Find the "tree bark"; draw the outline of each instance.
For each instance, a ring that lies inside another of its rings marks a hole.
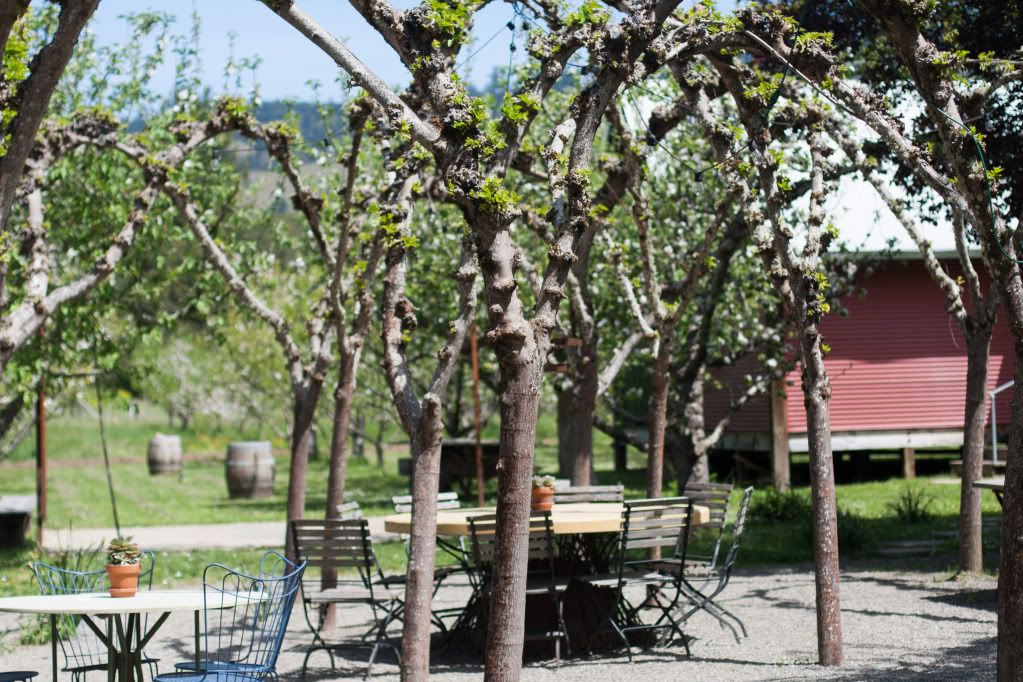
[[[1012,416],[1013,429],[1010,435],[1006,466],[1005,489],[1000,544],[1001,549],[998,584],[998,619],[997,682],[1019,682],[1023,681],[1023,626],[1023,427],[1023,344],[1018,334],[1015,343],[1015,362]],[[1016,314],[1023,322],[1023,307]]]
[[[587,486],[592,484],[593,460],[593,421],[596,408],[598,381],[597,351],[595,342],[586,341],[580,350],[581,356],[577,364],[572,384],[558,394],[559,469],[562,476],[569,477],[573,486]]]
[[[516,682],[520,679],[524,636],[526,568],[528,557],[528,528],[535,435],[539,404],[542,366],[545,355],[534,347],[533,357],[518,365],[503,367],[500,400],[501,430],[497,504],[500,511],[495,532],[497,539],[493,568],[493,586],[489,596],[485,682]]]
[[[309,451],[311,446],[313,422],[322,384],[322,379],[318,381],[314,378],[309,378],[305,387],[295,389],[293,400],[293,419],[290,443],[290,459],[287,504],[287,521],[302,519],[304,515]],[[289,531],[286,535],[286,555],[293,561],[296,557],[295,548]]]
[[[709,472],[708,449],[705,439],[704,398],[704,382],[702,376],[698,375],[691,385],[684,410],[685,424],[685,440],[691,456],[688,471],[678,473],[678,495],[682,493],[687,482],[704,483],[709,483]]]
[[[340,360],[338,381],[334,393],[334,406],[325,515],[326,520],[339,518],[338,506],[343,503],[346,474],[348,433],[351,420],[355,381],[355,358],[350,354],[344,354]],[[327,604],[321,611],[323,630],[333,630],[336,625],[336,609],[334,604]],[[321,574],[321,588],[326,589],[336,587],[337,581],[336,568],[324,567]]]
[[[671,349],[674,339],[661,328],[658,350],[652,370],[648,420],[647,496],[651,498],[660,497],[663,487],[664,449],[669,391],[669,377],[671,358]]]
[[[811,325],[802,322],[800,326],[800,341],[804,403],[806,411],[812,497],[812,533],[816,568],[815,575],[818,631],[818,651],[821,666],[837,666],[843,663],[841,614],[840,609],[840,575],[834,471],[831,444],[829,404],[831,395],[831,387],[819,345],[820,338],[815,324]]]
[[[439,404],[425,401],[416,431],[411,440],[413,466],[412,499],[412,524],[409,542],[409,556],[405,600],[406,617],[403,628],[401,674],[403,681],[428,680],[432,597],[435,565],[437,497],[439,489],[440,456],[444,430]]]
[[[979,573],[983,570],[982,561],[983,552],[982,537],[981,491],[973,487],[973,482],[981,478],[982,474],[986,417],[986,394],[991,327],[974,329],[966,338],[967,350],[967,378],[964,425],[964,441],[962,457],[960,513],[959,521],[960,541],[959,560],[961,572]]]

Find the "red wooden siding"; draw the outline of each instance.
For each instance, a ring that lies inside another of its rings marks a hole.
[[[844,301],[848,316],[829,315],[822,324],[825,341],[832,347],[826,361],[833,389],[831,409],[833,431],[859,431],[905,429],[957,429],[962,427],[966,372],[966,348],[957,326],[944,309],[944,296],[918,260],[894,261],[879,270],[863,283],[867,294]],[[1012,340],[1004,321],[1000,318],[992,341],[988,383],[989,389],[1012,379]],[[805,433],[806,423],[798,370],[786,376],[788,386],[787,417],[789,434]],[[740,413],[732,422],[731,431],[769,431],[767,399],[754,403],[748,413]],[[708,424],[727,407],[727,395],[721,390],[707,393]],[[720,378],[736,390],[748,369],[738,366],[722,373]],[[1010,390],[998,395],[998,424],[1009,423]],[[955,276],[958,269],[949,264],[950,275]]]

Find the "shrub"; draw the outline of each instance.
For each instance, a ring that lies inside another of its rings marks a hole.
[[[770,487],[764,491],[755,492],[750,504],[749,514],[751,522],[762,523],[767,523],[783,521],[799,521],[811,518],[812,508],[811,503],[807,494],[792,490],[780,492]]]
[[[888,502],[886,507],[896,518],[908,524],[919,524],[932,518],[931,508],[935,500],[920,487],[906,486],[895,501]]]
[[[873,546],[874,540],[866,520],[858,514],[839,506],[837,510],[837,520],[838,540],[840,557],[857,554],[866,550]],[[813,523],[811,514],[805,526],[804,538],[811,551],[813,551]]]

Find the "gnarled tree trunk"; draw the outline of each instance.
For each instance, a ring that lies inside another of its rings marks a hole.
[[[545,354],[535,348],[520,364],[503,366],[500,390],[501,431],[497,505],[500,510],[495,533],[498,539],[493,565],[493,588],[489,594],[485,682],[517,682],[520,678],[524,633],[526,573],[525,569],[528,559],[528,528],[535,435]]]
[[[405,621],[402,639],[402,680],[429,680],[430,617],[435,565],[437,497],[439,486],[440,457],[444,428],[438,403],[425,401],[416,432],[411,440],[413,467],[412,490],[412,526],[410,534],[405,606],[407,612],[416,613],[417,617]],[[424,524],[421,518],[434,520]]]
[[[317,404],[322,386],[322,379],[318,381],[314,378],[309,378],[305,386],[294,390],[293,403],[293,419],[290,443],[290,459],[287,504],[287,521],[301,519],[304,515],[309,452],[312,444],[312,428]],[[286,555],[291,559],[295,558],[295,547],[289,531],[286,540]]]
[[[353,354],[343,354],[340,361],[338,381],[334,393],[334,412],[332,422],[332,430],[325,515],[326,520],[339,518],[338,508],[343,502],[346,473],[348,433],[351,420],[356,368],[356,360]],[[321,614],[323,629],[332,630],[336,624],[336,609],[334,603],[323,606]],[[332,567],[324,567],[321,574],[321,587],[326,590],[337,585],[336,569]]]
[[[560,474],[570,478],[573,486],[591,486],[594,466],[593,455],[593,422],[596,408],[598,381],[597,350],[595,340],[587,340],[579,350],[580,356],[571,385],[558,393],[558,426],[559,464]]]
[[[651,372],[651,395],[649,399],[648,431],[647,484],[646,492],[648,497],[660,497],[663,487],[664,451],[669,391],[669,377],[671,358],[671,348],[675,339],[665,329],[661,329],[658,350]]]
[[[986,416],[985,401],[991,331],[989,327],[975,330],[966,337],[968,359],[964,424],[964,440],[962,456],[960,512],[959,522],[960,540],[959,563],[961,572],[976,573],[982,572],[982,538],[981,491],[972,486],[982,475]]]
[[[816,569],[815,573],[818,631],[818,650],[821,665],[841,665],[843,661],[840,603],[840,572],[834,473],[831,442],[829,404],[831,395],[831,388],[819,346],[819,335],[815,326],[802,325],[800,345],[801,350],[804,405],[806,410],[813,512],[812,534]]]

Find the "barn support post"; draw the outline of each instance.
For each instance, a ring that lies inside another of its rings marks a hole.
[[[907,480],[911,480],[916,478],[916,467],[915,448],[909,447],[905,447],[903,450],[903,456],[902,460],[903,466],[903,478]]]
[[[772,382],[770,393],[770,407],[772,446],[772,471],[774,487],[779,491],[784,491],[789,489],[791,485],[790,460],[786,411],[787,389],[785,379],[779,379]]]

